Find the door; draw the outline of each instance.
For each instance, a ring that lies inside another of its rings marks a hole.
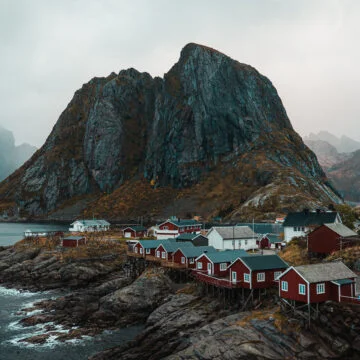
[[[125,232],[125,238],[130,238],[131,236],[131,232]]]
[[[235,283],[237,282],[237,275],[236,271],[232,271],[232,282]]]
[[[212,264],[210,263],[208,263],[207,266],[208,275],[211,275],[212,273]]]

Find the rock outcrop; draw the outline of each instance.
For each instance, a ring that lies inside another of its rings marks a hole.
[[[180,214],[196,209],[204,216],[223,214],[233,218],[247,209],[271,212],[341,201],[329,184],[313,153],[308,149],[293,129],[276,90],[269,80],[249,65],[244,65],[213,49],[195,44],[187,44],[182,51],[179,60],[163,78],[152,78],[149,74],[130,69],[114,73],[105,78],[94,78],[79,90],[61,115],[43,147],[21,168],[0,185],[0,203],[14,209],[20,208],[20,215],[61,217],[67,215],[65,210],[81,199],[98,200],[91,205],[91,212],[96,215],[123,219],[143,215],[154,217],[169,213],[169,206],[177,209]]]

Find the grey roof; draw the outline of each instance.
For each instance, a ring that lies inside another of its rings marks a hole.
[[[80,240],[86,238],[83,236],[67,236],[69,237],[64,237],[63,240]]]
[[[239,257],[242,257],[249,256],[245,250],[241,249],[237,250],[229,250],[207,253],[206,256],[214,263],[232,262]]]
[[[258,270],[282,269],[286,269],[289,267],[287,263],[282,260],[278,255],[252,255],[250,256],[246,256],[241,258],[241,259],[250,269],[255,271]]]
[[[339,261],[337,262],[324,263],[307,265],[297,266],[293,268],[305,279],[310,283],[315,283],[323,281],[332,281],[337,280],[357,277],[357,275],[349,269],[346,265]]]
[[[257,235],[252,230],[249,226],[223,226],[219,227],[215,226],[217,227],[212,227],[209,232],[213,229],[217,231],[224,240],[235,239],[242,239],[257,238]]]
[[[83,224],[85,226],[110,226],[110,223],[105,220],[76,220],[76,221],[71,224],[71,225],[75,223],[75,222],[79,222]]]
[[[348,227],[341,223],[328,223],[323,225],[325,226],[333,231],[342,237],[347,237],[358,236],[358,234],[352,230],[348,228]]]
[[[287,215],[283,224],[284,227],[293,226],[307,226],[322,225],[326,223],[334,223],[336,219],[338,212],[322,212],[304,211],[306,210],[299,212],[291,212]]]
[[[198,247],[186,247],[180,248],[181,251],[185,257],[190,258],[195,258],[206,252],[206,253],[210,253],[218,251],[213,247],[211,246],[200,246]]]

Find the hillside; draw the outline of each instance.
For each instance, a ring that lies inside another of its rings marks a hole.
[[[155,218],[175,214],[181,216],[195,212],[206,217],[217,215],[237,219],[244,217],[262,217],[265,212],[272,219],[275,213],[342,201],[332,189],[314,154],[306,147],[292,126],[276,90],[269,80],[249,65],[242,64],[213,49],[195,44],[187,44],[181,52],[180,59],[163,78],[152,78],[149,74],[130,69],[102,78],[95,78],[78,90],[52,130],[43,147],[21,168],[0,184],[0,209],[20,209],[20,215],[38,217],[67,218],[75,207],[79,213],[83,207],[85,214],[104,216],[110,219],[128,219],[140,216]]]

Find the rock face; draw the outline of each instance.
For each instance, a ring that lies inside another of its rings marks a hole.
[[[314,155],[305,145],[293,129],[277,92],[269,80],[250,66],[242,64],[213,49],[189,43],[182,51],[179,60],[163,78],[152,78],[149,74],[130,69],[102,78],[95,78],[81,88],[61,115],[43,147],[34,155],[30,161],[0,185],[0,202],[29,216],[44,216],[50,213],[55,217],[59,206],[63,208],[90,194],[99,201],[90,207],[100,216],[120,218],[143,215],[155,216],[172,204],[182,211],[203,207],[205,216],[219,212],[222,206],[226,206],[228,216],[235,216],[245,206],[262,210],[268,208],[273,211],[295,207],[341,201],[328,184],[325,176]],[[167,203],[163,202],[163,189],[173,189]],[[216,190],[212,197],[207,195],[220,183],[226,191]],[[279,197],[284,182],[288,185],[283,198]],[[112,204],[125,202],[123,207],[115,209]],[[154,207],[143,206],[145,198]],[[138,200],[134,203],[132,191],[136,192]],[[140,181],[144,196],[137,187]],[[219,204],[214,207],[214,199]],[[132,202],[133,208],[127,207]]]

